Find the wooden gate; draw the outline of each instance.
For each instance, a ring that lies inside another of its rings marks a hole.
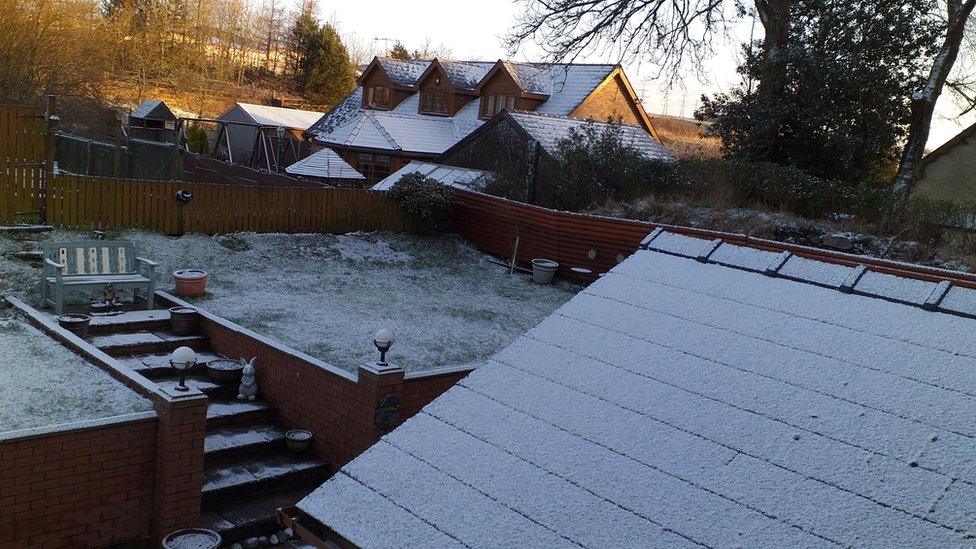
[[[47,124],[44,108],[4,105],[0,105],[0,223],[6,224],[43,222],[45,217],[45,189],[48,152],[46,144]]]

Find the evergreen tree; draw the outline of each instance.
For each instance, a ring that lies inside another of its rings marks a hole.
[[[387,55],[387,57],[395,59],[406,60],[412,59],[411,55],[407,49],[398,41],[390,50]]]
[[[336,104],[355,88],[355,69],[350,59],[347,49],[341,40],[337,31],[331,24],[326,24],[319,29],[317,40],[317,46],[308,80],[305,85],[305,93],[319,102],[328,105]]]
[[[306,0],[302,2],[300,10],[291,28],[288,39],[289,59],[289,70],[294,77],[299,88],[304,89],[311,77],[315,61],[319,52],[321,36],[321,28],[315,16],[315,0]]]
[[[928,15],[936,3],[931,0],[797,0],[790,30],[791,44],[787,51],[786,85],[782,98],[775,102],[766,101],[746,84],[730,93],[704,99],[697,117],[714,121],[708,133],[722,138],[727,157],[742,160],[766,160],[798,167],[815,176],[850,182],[881,181],[889,177],[897,160],[898,146],[906,134],[909,112],[908,98],[923,78],[923,66],[932,49],[938,27]],[[762,68],[746,44],[746,62],[739,68],[746,82],[761,78]],[[767,149],[769,120],[781,121],[770,149]]]

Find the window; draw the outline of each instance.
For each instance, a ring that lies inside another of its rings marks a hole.
[[[448,92],[443,90],[431,89],[422,92],[421,112],[433,114],[448,114]]]
[[[366,104],[370,107],[387,108],[389,103],[389,94],[387,86],[377,85],[372,85],[367,88]]]
[[[490,118],[503,110],[514,110],[515,106],[515,94],[507,94],[487,93],[483,102],[482,118]]]
[[[391,162],[391,157],[385,155],[360,153],[357,159],[356,169],[366,178],[368,184],[372,185],[389,176],[391,172],[390,166]]]

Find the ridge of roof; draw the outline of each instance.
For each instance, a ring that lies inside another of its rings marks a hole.
[[[976,122],[961,131],[950,139],[923,157],[920,162],[920,166],[923,168],[928,164],[947,152],[951,149],[960,144],[973,135],[976,131]]]

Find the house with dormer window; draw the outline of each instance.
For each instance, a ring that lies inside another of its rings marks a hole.
[[[372,185],[411,162],[433,160],[492,118],[503,112],[527,112],[556,117],[605,121],[612,118],[639,129],[658,141],[656,131],[620,65],[608,64],[575,64],[527,63],[501,60],[493,62],[478,61],[404,60],[376,57],[361,73],[357,89],[304,132],[307,140],[331,150],[343,160],[344,170],[351,166],[362,175],[364,184]],[[315,175],[325,180],[331,177],[329,173]]]

